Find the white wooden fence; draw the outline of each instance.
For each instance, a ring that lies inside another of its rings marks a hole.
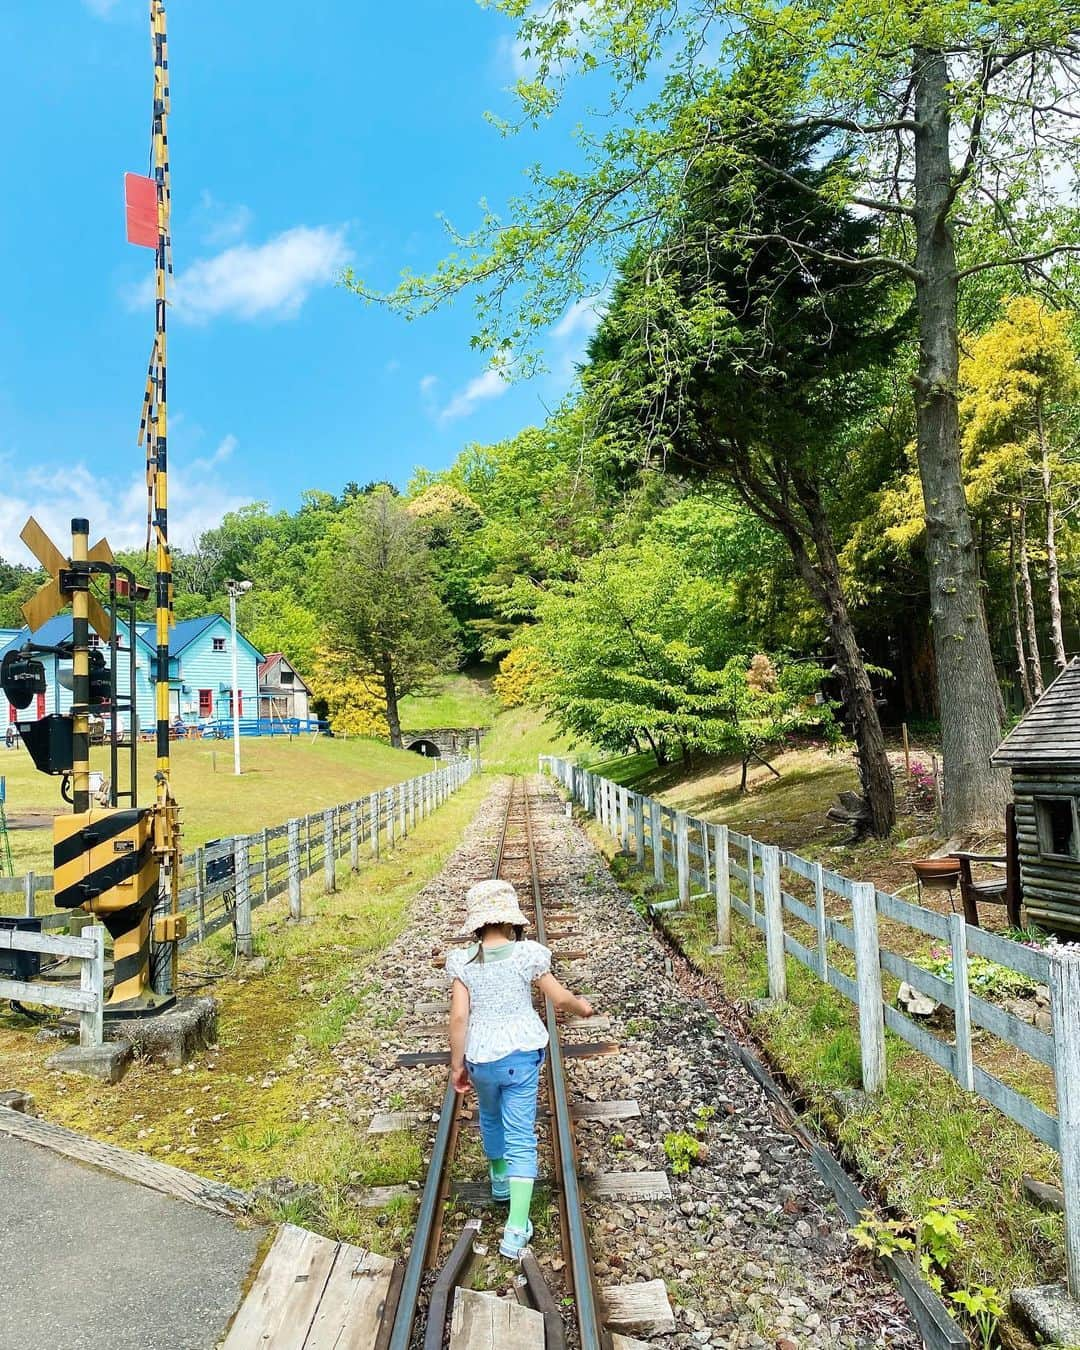
[[[93,925],[85,928],[79,937],[55,936],[45,933],[9,928],[0,928],[0,951],[14,951],[59,957],[80,962],[80,989],[45,981],[24,981],[0,977],[0,1000],[12,1000],[79,1013],[80,1043],[84,1046],[101,1045],[103,1036],[104,969],[104,926]]]
[[[337,861],[347,855],[353,871],[359,869],[362,851],[376,860],[384,849],[390,849],[471,778],[479,762],[469,756],[439,761],[436,769],[364,797],[251,834],[225,838],[194,849],[181,878],[180,907],[188,916],[188,935],[180,947],[188,947],[231,925],[237,953],[245,958],[253,955],[252,910],[287,891],[291,918],[301,918],[301,885],[304,879],[321,870],[326,893],[336,888]],[[79,1012],[82,1043],[100,1043],[104,984],[103,975],[104,929],[86,929],[77,937],[0,929],[0,949],[33,951],[83,960],[81,988],[0,979],[0,1000],[14,1000]],[[36,916],[38,894],[52,893],[52,876],[29,874],[16,878],[0,878],[0,893],[21,895],[26,916]],[[70,910],[37,914],[43,930],[61,929],[70,923]]]
[[[720,823],[703,821],[639,794],[559,757],[541,756],[539,769],[549,771],[643,869],[648,854],[656,883],[665,884],[669,865],[675,872],[679,899],[657,903],[655,910],[686,905],[695,887],[714,904],[718,946],[730,945],[733,912],[765,934],[769,997],[782,1002],[787,996],[786,956],[793,958],[857,1006],[862,1080],[866,1092],[882,1091],[886,1082],[885,1028],[948,1072],[966,1092],[973,1092],[1060,1154],[1066,1217],[1066,1255],[1070,1293],[1080,1297],[1080,950],[1038,950],[966,924],[962,914],[943,915],[832,871],[797,854],[753,839]],[[1045,1032],[971,991],[968,978],[968,957],[981,956],[1049,987],[1052,1031]],[[981,1028],[1054,1071],[1058,1115],[1050,1115],[1032,1100],[980,1066],[972,1056],[972,1028]],[[898,978],[952,1010],[956,1022],[953,1041],[942,1039],[883,998],[882,973]],[[945,979],[881,944],[878,919],[882,917],[949,946],[953,979]],[[826,898],[831,895],[845,901],[851,922],[827,913]],[[784,924],[789,916],[813,932],[812,943],[802,942]]]

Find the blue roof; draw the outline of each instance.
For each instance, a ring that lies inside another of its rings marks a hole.
[[[170,639],[170,655],[176,656],[185,648],[211,626],[223,618],[219,614],[213,614],[181,621],[174,626]]]
[[[20,629],[0,629],[0,654],[10,646],[21,646],[28,638],[38,645],[53,646],[72,640],[72,619],[70,613],[53,617],[32,634],[26,625]],[[211,627],[219,623],[228,624],[220,614],[212,614],[182,621],[174,625],[170,636],[169,649],[171,658],[176,656]],[[137,638],[152,652],[156,646],[155,626],[152,622],[136,621],[135,628]],[[239,632],[241,640],[254,650],[254,645]]]

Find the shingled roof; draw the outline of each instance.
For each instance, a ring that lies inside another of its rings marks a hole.
[[[1080,773],[1080,658],[1074,658],[1007,736],[992,757],[993,762],[1010,766],[1024,765],[1069,768]]]

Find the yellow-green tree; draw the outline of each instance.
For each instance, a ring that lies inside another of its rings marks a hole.
[[[1060,523],[1064,508],[1080,486],[1080,465],[1077,454],[1077,397],[1080,392],[1080,369],[1071,337],[1069,313],[1049,310],[1037,297],[1026,295],[1009,300],[999,321],[971,343],[961,369],[965,475],[973,508],[1007,512],[1012,579],[1013,628],[1021,681],[1026,700],[1043,692],[1028,535],[1029,512],[1037,510],[1043,523],[1050,638],[1056,669],[1063,669],[1067,661],[1063,634],[1060,571]],[[1021,624],[1017,577],[1020,583],[1024,620]]]

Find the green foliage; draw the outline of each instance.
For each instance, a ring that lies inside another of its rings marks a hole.
[[[692,1165],[698,1161],[701,1154],[702,1146],[699,1140],[685,1132],[668,1132],[664,1138],[663,1145],[665,1154],[669,1161],[673,1173],[677,1176],[683,1176],[688,1174]]]
[[[392,742],[399,742],[397,699],[421,690],[437,671],[453,669],[457,659],[449,616],[436,591],[423,526],[391,493],[381,489],[354,498],[331,528],[318,562],[321,607],[331,644],[326,661],[343,678],[374,674],[382,687]]]

